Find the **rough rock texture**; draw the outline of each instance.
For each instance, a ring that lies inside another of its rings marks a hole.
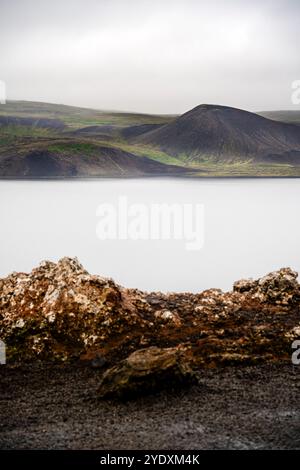
[[[101,398],[113,396],[121,397],[147,391],[151,391],[165,388],[170,388],[174,385],[196,382],[195,375],[180,350],[180,348],[164,348],[150,347],[145,349],[137,350],[119,364],[108,370],[104,373],[100,385],[99,394]]]
[[[298,273],[297,273],[289,268],[284,268],[276,272],[271,273],[258,280],[241,280],[236,282],[233,287],[235,292],[248,292],[263,302],[273,302],[284,305],[288,305],[295,298],[295,294],[300,289],[297,280]]]
[[[13,273],[5,279],[0,280],[0,335],[8,345],[8,358],[24,361],[37,358],[44,359],[60,359],[65,360],[79,355],[84,351],[91,351],[96,343],[98,347],[110,339],[115,338],[124,333],[136,324],[143,324],[136,311],[121,293],[120,289],[112,280],[98,276],[89,275],[76,259],[63,258],[57,264],[46,261],[42,263],[28,275],[21,273]]]
[[[212,367],[222,364],[252,363],[290,359],[292,341],[299,336],[300,321],[299,304],[300,296],[296,273],[287,267],[257,280],[245,280],[235,283],[233,291],[225,293],[217,289],[208,290],[198,294],[184,293],[145,293],[135,289],[125,289],[115,284],[112,280],[89,274],[76,259],[64,258],[57,263],[45,262],[28,274],[14,273],[0,281],[0,339],[6,342],[8,362],[53,361],[65,361],[79,358],[99,368],[113,366],[135,351],[153,346],[161,348],[175,348],[179,347],[186,360],[192,367],[207,366]]]

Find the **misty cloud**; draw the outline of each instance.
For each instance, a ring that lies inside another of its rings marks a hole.
[[[8,98],[56,102],[106,109],[132,110],[157,113],[180,113],[200,103],[220,103],[252,110],[297,108],[291,104],[292,82],[300,78],[299,40],[300,4],[299,0],[255,0],[248,4],[243,0],[65,0],[46,2],[35,0],[0,0],[0,79],[6,82]]]

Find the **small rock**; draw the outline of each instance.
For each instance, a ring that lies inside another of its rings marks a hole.
[[[258,283],[259,282],[252,280],[254,279],[242,279],[240,280],[235,282],[233,286],[233,290],[236,292],[240,292],[241,293],[250,291],[257,287]]]
[[[181,325],[181,321],[178,315],[178,314],[175,313],[168,310],[160,310],[155,312],[155,317],[162,320],[167,322],[171,322],[175,324],[176,326],[180,326]]]
[[[100,354],[96,354],[94,358],[92,359],[91,364],[92,368],[96,369],[100,369],[107,365],[107,360]]]
[[[18,320],[17,321],[15,325],[16,328],[23,328],[25,326],[25,322],[22,318]]]

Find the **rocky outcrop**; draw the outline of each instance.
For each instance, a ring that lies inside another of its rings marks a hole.
[[[195,374],[190,367],[180,348],[165,348],[149,347],[149,348],[138,350],[133,353],[119,364],[107,370],[104,374],[100,383],[99,394],[100,398],[113,397],[117,397],[121,398],[135,395],[142,391],[143,393],[179,385],[186,385],[190,383],[196,382]]]
[[[299,289],[299,285],[297,281],[298,273],[297,273],[289,268],[284,268],[278,271],[273,272],[265,276],[258,280],[254,280],[250,279],[237,281],[234,285],[233,288],[235,292],[244,293],[250,293],[253,298],[257,298],[264,303],[273,303],[283,305],[287,305],[294,300],[297,300]]]
[[[63,258],[57,264],[47,261],[42,263],[28,275],[21,273],[13,273],[5,279],[0,280],[0,337],[4,339],[8,347],[8,355],[11,360],[23,361],[36,359],[47,360],[67,360],[100,347],[110,339],[115,338],[128,332],[137,324],[142,326],[143,320],[138,315],[136,310],[122,294],[120,289],[112,280],[98,276],[89,275],[76,259]]]
[[[79,359],[101,369],[118,366],[123,374],[132,370],[132,353],[142,350],[153,351],[152,347],[159,347],[163,358],[167,351],[180,349],[180,353],[188,365],[193,368],[241,363],[254,363],[266,361],[290,360],[291,342],[299,336],[300,328],[299,302],[300,296],[296,273],[287,267],[257,280],[242,280],[235,283],[232,291],[227,293],[214,288],[197,294],[185,293],[145,293],[135,289],[127,289],[117,285],[113,280],[90,274],[81,266],[77,259],[64,258],[57,263],[45,261],[30,273],[14,273],[0,281],[0,339],[7,343],[7,362],[50,361],[66,361]],[[114,384],[115,369],[109,379]],[[152,358],[147,372],[152,373]],[[138,353],[133,359],[140,359]]]

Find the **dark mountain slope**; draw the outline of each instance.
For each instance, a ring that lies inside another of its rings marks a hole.
[[[123,138],[126,140],[131,140],[138,136],[156,129],[160,128],[163,124],[140,124],[142,125],[128,126],[116,126],[112,125],[94,126],[90,126],[77,129],[70,132],[70,135],[98,138]]]
[[[210,159],[214,161],[226,161],[249,160],[269,162],[271,157],[276,155],[276,161],[280,163],[281,155],[284,163],[288,163],[290,158],[294,165],[296,160],[298,164],[298,153],[300,149],[300,128],[294,125],[270,120],[256,114],[233,108],[215,105],[200,105],[170,123],[136,138],[137,142],[154,145],[165,151],[175,155],[181,155],[189,160],[200,161]]]
[[[126,139],[131,139],[146,133],[157,129],[162,127],[162,124],[146,124],[142,125],[125,127],[121,132],[122,136]]]

